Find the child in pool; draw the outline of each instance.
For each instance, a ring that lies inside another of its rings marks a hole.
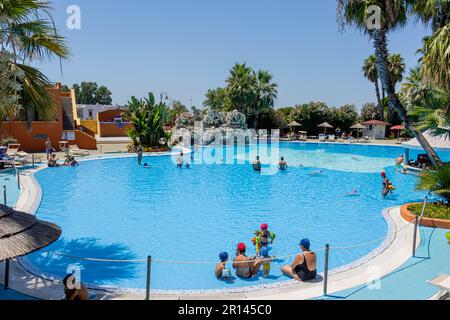
[[[271,265],[270,265],[274,258],[269,255],[269,248],[267,247],[262,247],[260,253],[260,258],[262,261],[261,265],[262,269],[263,277],[268,277],[270,274]]]
[[[215,272],[216,277],[220,280],[223,280],[229,282],[233,282],[233,278],[231,272],[231,270],[226,267],[226,263],[228,262],[228,258],[229,256],[227,252],[223,252],[219,254],[220,262],[216,265]]]

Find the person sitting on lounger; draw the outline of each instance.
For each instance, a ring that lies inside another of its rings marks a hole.
[[[260,259],[256,257],[250,258],[246,256],[246,247],[244,243],[239,243],[237,249],[236,255],[233,262],[233,267],[236,271],[236,275],[242,278],[247,278],[247,279],[257,276],[261,263]]]
[[[253,163],[253,167],[254,171],[261,172],[261,163],[260,158],[258,155],[256,159]]]
[[[287,170],[288,169],[288,165],[284,158],[285,157],[281,157],[281,159],[279,163],[279,169],[283,171]]]
[[[307,281],[315,279],[317,275],[317,258],[315,253],[310,250],[310,241],[307,239],[303,239],[299,244],[302,251],[294,260],[291,265],[283,266],[281,270],[285,275],[296,280],[301,281]]]
[[[227,282],[233,282],[233,278],[231,272],[231,270],[226,267],[226,265],[228,261],[229,256],[227,252],[223,252],[219,254],[219,256],[220,262],[216,265],[215,272],[216,277],[220,280],[223,280]]]
[[[77,281],[74,275],[68,275],[64,278],[63,282],[65,295],[65,299],[69,301],[82,301],[89,300],[89,296],[87,288],[81,283],[77,283]]]

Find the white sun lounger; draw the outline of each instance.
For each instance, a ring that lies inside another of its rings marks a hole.
[[[70,145],[69,148],[69,154],[73,156],[88,156],[90,154],[88,150],[86,150],[78,149],[80,148],[76,145]]]
[[[438,299],[446,298],[449,296],[450,292],[450,276],[446,274],[440,274],[433,279],[427,282],[431,285],[434,286],[440,290],[440,291],[437,296]]]

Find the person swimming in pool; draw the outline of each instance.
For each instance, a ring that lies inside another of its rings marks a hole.
[[[279,163],[279,169],[282,171],[284,171],[288,169],[288,165],[284,158],[285,157],[281,157],[281,159]]]
[[[149,164],[148,163],[144,163],[144,166],[142,166],[146,169],[150,169],[151,168]]]
[[[236,275],[240,277],[249,279],[253,277],[257,276],[261,265],[261,260],[257,257],[250,258],[246,256],[246,247],[244,243],[239,243],[237,249],[236,255],[233,261],[232,267],[236,270]]]
[[[283,266],[281,270],[283,274],[289,277],[299,281],[305,281],[314,280],[317,275],[317,257],[315,253],[310,250],[310,243],[309,239],[303,239],[299,244],[302,252],[295,258],[291,265]]]
[[[261,163],[260,158],[261,157],[257,156],[255,161],[253,163],[253,167],[254,171],[261,172]]]
[[[216,277],[220,280],[223,280],[227,282],[232,282],[234,281],[231,273],[231,270],[226,267],[226,265],[228,261],[229,256],[227,252],[223,252],[219,254],[219,256],[220,262],[216,265],[215,272]]]
[[[353,190],[352,191],[347,193],[348,196],[358,196],[359,194],[357,190],[355,189]]]
[[[311,172],[308,174],[312,176],[319,175],[320,175],[324,173],[322,170],[319,170]]]
[[[396,160],[396,165],[398,166],[402,166],[402,165],[404,162],[404,157],[402,153]]]

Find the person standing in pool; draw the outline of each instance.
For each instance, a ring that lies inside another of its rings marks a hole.
[[[285,266],[281,268],[282,273],[288,277],[292,278],[299,281],[307,281],[316,279],[317,274],[317,257],[315,253],[310,250],[310,243],[309,239],[303,239],[299,244],[302,251],[294,260],[291,265]]]
[[[262,269],[263,277],[267,277],[270,275],[271,265],[272,260],[273,262],[274,257],[271,257],[269,254],[269,249],[266,245],[266,247],[263,247],[260,252],[260,256],[262,261],[261,264]]]
[[[288,165],[284,158],[285,157],[281,157],[281,159],[279,163],[279,169],[282,171],[284,171],[288,169]]]
[[[381,174],[382,180],[383,178],[382,187],[383,185],[382,193],[383,197],[385,197],[391,193],[393,189],[392,183],[391,183],[387,177],[386,172],[383,171]]]
[[[138,157],[138,164],[141,165],[143,157],[143,152],[144,152],[142,147],[143,146],[139,145],[136,152]]]
[[[261,172],[261,163],[260,158],[261,157],[257,156],[255,161],[253,163],[253,167],[254,171]]]
[[[181,169],[182,167],[183,169],[184,158],[184,154],[182,151],[179,156],[177,158],[177,168]]]

